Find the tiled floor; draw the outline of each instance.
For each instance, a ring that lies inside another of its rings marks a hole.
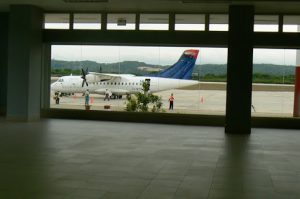
[[[142,199],[211,199],[215,198],[242,199],[293,199],[300,198],[300,132],[295,130],[253,129],[253,133],[249,136],[226,136],[223,128],[211,127],[164,125],[71,120],[59,120],[51,119],[33,123],[19,123],[7,122],[2,118],[0,125],[0,199],[46,199],[50,198],[83,199],[129,199],[133,198]]]

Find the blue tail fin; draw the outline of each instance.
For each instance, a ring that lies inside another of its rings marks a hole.
[[[196,60],[199,52],[199,50],[189,49],[191,50],[185,50],[181,57],[180,58],[175,64],[168,68],[154,75],[156,77],[172,78],[177,79],[191,79],[193,70],[195,65]]]

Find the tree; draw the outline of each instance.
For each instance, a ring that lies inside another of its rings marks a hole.
[[[142,90],[144,91],[133,95],[127,95],[127,98],[126,111],[137,112],[148,112],[149,110],[149,105],[152,105],[151,110],[151,112],[159,112],[163,111],[162,106],[162,101],[161,97],[158,96],[151,93],[149,93],[150,85],[151,84],[147,81],[144,81],[142,85],[143,89]]]

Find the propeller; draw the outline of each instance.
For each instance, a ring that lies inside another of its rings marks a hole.
[[[81,78],[83,79],[82,83],[82,87],[83,87],[85,83],[87,87],[88,86],[87,79],[86,81],[86,76],[88,73],[88,67],[85,72],[83,68],[81,70]]]

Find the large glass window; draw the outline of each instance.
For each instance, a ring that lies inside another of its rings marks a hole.
[[[226,93],[226,74],[227,48],[177,47],[154,47],[148,46],[144,47],[136,46],[96,46],[52,45],[51,79],[52,81],[51,90],[51,108],[84,109],[85,99],[83,95],[89,88],[90,96],[89,102],[92,110],[101,110],[128,111],[127,107],[130,101],[128,97],[129,96],[136,100],[138,93],[144,93],[143,88],[145,84],[149,85],[149,92],[160,98],[161,106],[160,111],[168,113],[195,114],[204,114],[225,115]],[[174,100],[174,105],[173,110],[169,110],[171,94],[173,94]],[[149,111],[153,111],[153,105],[149,104]],[[59,102],[56,101],[58,96]]]
[[[254,22],[254,31],[257,32],[278,32],[278,26],[279,28],[278,22],[279,24],[279,16],[277,15],[255,15]]]
[[[254,49],[254,54],[253,61],[254,65],[253,72],[252,112],[252,116],[259,116],[282,117],[290,117],[293,115],[294,99],[295,68],[297,55],[296,50],[282,49]]]
[[[76,29],[101,29],[101,14],[74,14],[74,23],[73,28]]]
[[[175,19],[175,30],[198,31],[205,30],[205,15],[197,14],[176,14]]]
[[[169,15],[167,14],[141,14],[140,17],[140,30],[168,30],[169,28]]]
[[[70,17],[70,15],[68,14],[62,14],[48,13],[44,15],[44,28],[47,29],[69,29],[70,27],[69,21]]]
[[[300,32],[300,16],[298,15],[287,15],[289,16],[284,16],[283,21],[283,32]]]
[[[134,14],[108,14],[107,21],[107,29],[118,30],[134,30],[135,28],[135,19],[136,15]]]
[[[209,17],[209,30],[212,31],[228,31],[228,15],[226,14],[210,14]]]

